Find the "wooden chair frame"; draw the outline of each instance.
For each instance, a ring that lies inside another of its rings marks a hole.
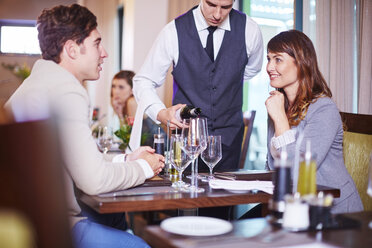
[[[244,129],[244,133],[242,145],[240,158],[239,163],[239,169],[243,169],[246,159],[249,145],[250,139],[252,133],[254,120],[255,118],[256,112],[257,111],[254,110],[250,111],[244,112],[243,119],[245,128]]]

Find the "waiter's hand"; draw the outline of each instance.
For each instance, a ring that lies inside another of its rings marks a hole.
[[[171,108],[163,109],[160,111],[159,112],[156,119],[166,126],[169,119],[170,123],[170,129],[172,130],[176,129],[176,127],[181,129],[183,126],[182,122],[178,121],[175,116],[176,111],[181,108],[187,105],[184,104],[179,104],[175,105],[170,107]]]

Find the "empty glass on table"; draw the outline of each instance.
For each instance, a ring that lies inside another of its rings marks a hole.
[[[199,188],[197,178],[198,172],[196,167],[195,169],[195,161],[201,152],[206,148],[207,144],[206,139],[207,139],[206,130],[205,120],[202,118],[192,118],[188,119],[183,119],[183,126],[181,135],[182,141],[182,148],[186,153],[192,160],[191,177],[191,181],[190,192],[203,192],[204,190],[203,188]]]
[[[189,186],[189,185],[184,182],[183,182],[182,178],[183,172],[191,162],[192,160],[182,148],[182,139],[181,135],[177,134],[173,134],[171,135],[170,144],[170,161],[172,165],[178,172],[178,180],[176,183],[172,184],[172,186],[182,191],[185,191],[184,187]]]
[[[201,153],[201,157],[204,162],[206,163],[209,168],[210,172],[209,176],[207,179],[208,182],[210,179],[214,179],[213,174],[213,169],[218,162],[222,159],[222,157],[221,136],[208,136],[206,149]]]
[[[103,128],[101,132],[101,128],[99,129],[98,136],[98,145],[103,152],[104,153],[106,154],[111,147],[112,145],[113,140],[112,137],[109,132],[107,127],[106,126],[104,127]]]

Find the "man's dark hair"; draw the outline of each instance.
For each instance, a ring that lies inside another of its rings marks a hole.
[[[97,26],[96,16],[86,8],[77,4],[74,4],[70,6],[62,6],[64,5],[57,6],[51,9],[44,9],[39,17],[37,21],[38,37],[43,59],[52,60],[58,64],[60,61],[60,56],[63,46],[67,40],[74,40],[77,44],[81,44]]]

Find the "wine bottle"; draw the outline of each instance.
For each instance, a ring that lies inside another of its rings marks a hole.
[[[182,108],[177,110],[175,115],[178,121],[182,121],[183,119],[187,119],[191,118],[198,117],[201,113],[202,112],[200,108],[188,105],[186,105],[186,106]]]

